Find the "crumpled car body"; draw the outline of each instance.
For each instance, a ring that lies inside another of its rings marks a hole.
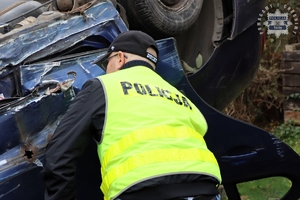
[[[20,29],[14,30],[0,37],[0,93],[3,97],[0,104],[0,199],[6,200],[25,199],[43,199],[44,188],[43,177],[44,153],[55,129],[74,98],[86,80],[105,74],[103,70],[92,62],[102,56],[109,45],[118,34],[129,29],[120,17],[118,12],[110,1],[93,1],[83,12],[65,13],[51,11],[41,14],[39,23]],[[157,43],[160,51],[160,60],[157,67],[157,72],[165,79],[188,96],[202,112],[207,120],[209,128],[205,138],[209,147],[216,156],[220,166],[224,185],[229,199],[241,199],[235,184],[266,177],[279,176],[286,177],[291,180],[292,186],[283,199],[295,199],[300,197],[300,157],[290,147],[271,134],[258,128],[223,115],[219,110],[247,85],[254,75],[260,55],[261,41],[256,25],[252,23],[241,23],[242,17],[236,17],[233,30],[226,39],[216,45],[201,68],[195,73],[187,75],[182,65],[181,58],[189,62],[194,59],[183,53],[182,36],[171,37],[158,39]],[[102,194],[99,188],[101,180],[95,141],[91,140],[90,145],[84,154],[78,160],[76,180],[76,191],[79,199],[101,199]],[[239,16],[246,7],[241,1],[235,1],[235,16]],[[247,40],[253,45],[243,48],[240,42]],[[239,54],[238,58],[228,56],[235,53]],[[247,17],[254,19],[255,15]],[[235,86],[239,81],[241,86]]]

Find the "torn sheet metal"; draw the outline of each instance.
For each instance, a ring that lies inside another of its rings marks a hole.
[[[127,30],[126,26],[120,17],[116,9],[110,1],[102,1],[98,0],[93,6],[84,11],[86,18],[85,20],[81,13],[60,13],[57,11],[46,12],[42,14],[50,16],[40,16],[36,25],[19,30],[14,30],[4,35],[0,35],[0,94],[2,94],[4,99],[7,99],[19,96],[25,96],[23,91],[19,87],[22,80],[19,80],[18,67],[23,63],[31,63],[42,62],[42,59],[46,57],[47,60],[59,57],[78,51],[79,48],[85,48],[100,49],[108,47],[111,42],[118,34]],[[47,65],[42,65],[50,70],[56,63],[54,62]]]
[[[24,65],[20,67],[19,75],[20,77],[22,95],[26,95],[37,89],[41,90],[47,88],[53,92],[59,89],[63,91],[67,90],[71,85],[78,91],[86,80],[100,75],[104,74],[104,72],[101,68],[94,64],[93,65],[94,60],[103,55],[104,51],[99,50],[89,54],[81,56],[75,56],[66,60],[56,61],[49,61],[45,63],[41,63],[29,65]]]
[[[101,68],[94,64],[93,61],[104,53],[103,51],[99,51],[83,56],[78,56],[57,62],[57,60],[54,65],[52,62],[20,66],[19,77],[20,75],[22,93],[24,97],[2,106],[0,118],[0,124],[6,124],[5,128],[1,125],[0,153],[3,153],[21,142],[26,142],[45,127],[56,122],[58,117],[64,114],[68,106],[71,102],[75,95],[81,88],[85,81],[103,74],[105,73]]]
[[[34,95],[31,94],[24,98],[16,102],[12,102],[4,107],[0,111],[1,135],[0,146],[0,199],[11,200],[18,199],[17,196],[24,192],[25,197],[21,199],[42,199],[43,191],[44,191],[41,171],[43,170],[44,156],[46,146],[55,130],[63,115],[72,101],[72,97],[70,96],[65,97],[63,92],[57,93],[54,95],[45,95],[41,92]],[[15,191],[11,189],[15,187]],[[30,192],[31,188],[34,192]]]
[[[98,3],[84,11],[82,14],[80,12],[76,13],[66,13],[63,15],[55,15],[56,10],[42,14],[54,15],[53,19],[45,21],[41,20],[37,22],[34,26],[30,27],[18,32],[13,32],[0,36],[0,70],[9,65],[18,65],[26,59],[31,62],[64,50],[81,42],[90,36],[99,36],[103,41],[98,43],[98,49],[106,47],[120,32],[122,32],[128,29],[121,19],[118,13],[110,1],[98,1]]]
[[[0,92],[2,95],[2,96],[4,99],[13,96],[11,95],[16,93],[15,88],[16,88],[16,84],[14,74],[14,69],[12,68],[5,68],[1,70],[0,71]]]

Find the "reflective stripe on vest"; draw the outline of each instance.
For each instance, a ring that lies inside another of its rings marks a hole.
[[[152,129],[140,130],[127,135],[108,149],[104,156],[102,164],[103,166],[101,173],[103,174],[103,182],[101,186],[102,191],[109,194],[108,190],[116,179],[122,177],[129,172],[140,167],[139,171],[145,166],[159,163],[158,168],[152,169],[150,173],[145,167],[145,172],[138,177],[130,177],[130,181],[125,177],[123,181],[128,183],[127,187],[135,183],[140,181],[140,179],[145,179],[149,176],[165,175],[171,172],[183,173],[181,172],[190,173],[206,174],[213,176],[217,179],[220,177],[215,176],[218,172],[218,164],[213,154],[205,148],[203,137],[198,133],[185,127],[175,128],[164,126],[166,127],[156,127]],[[126,159],[123,162],[108,169],[107,166],[112,162],[125,151],[140,142],[153,140],[154,139],[164,139],[170,141],[174,140],[178,142],[182,142],[181,148],[175,148],[171,146],[159,149],[153,149],[149,148]],[[163,163],[167,166],[166,171],[160,168]],[[174,171],[172,169],[172,163],[182,166],[176,166]],[[205,165],[211,167],[205,169],[203,162],[207,163]],[[196,166],[191,169],[190,165]]]

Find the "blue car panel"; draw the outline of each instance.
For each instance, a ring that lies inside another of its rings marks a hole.
[[[259,15],[262,11],[264,9],[265,3],[265,2],[261,0],[234,0],[233,2],[234,6],[233,21],[233,26],[231,35],[229,39],[233,39],[243,32],[244,31],[257,22]]]

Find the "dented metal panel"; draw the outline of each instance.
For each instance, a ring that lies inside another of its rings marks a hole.
[[[66,60],[58,61],[50,61],[45,63],[41,63],[29,65],[20,66],[20,70],[19,74],[21,83],[21,90],[23,95],[30,93],[39,87],[40,88],[48,88],[53,89],[58,86],[61,87],[68,81],[74,80],[73,86],[78,90],[81,88],[83,82],[88,79],[104,73],[104,71],[92,63],[96,57],[102,56],[103,51],[99,51],[83,56]]]
[[[128,29],[121,19],[113,4],[109,2],[101,2],[94,5],[85,11],[62,14],[57,14],[57,11],[51,11],[41,14],[44,15],[50,15],[44,19],[41,15],[41,20],[36,24],[30,27],[0,36],[0,47],[1,51],[0,58],[0,70],[9,65],[18,65],[26,59],[31,62],[44,57],[64,50],[82,41],[91,35],[104,37],[103,38],[102,48],[111,42],[115,36]],[[101,47],[101,43],[99,43],[99,47]]]
[[[102,53],[98,52],[84,56],[54,63],[44,63],[22,66],[21,65],[19,74],[22,85],[22,91],[25,97],[19,98],[20,99],[9,103],[1,108],[0,123],[4,123],[8,126],[3,127],[0,133],[0,137],[4,139],[0,141],[0,154],[19,144],[28,142],[46,127],[48,131],[50,125],[57,122],[57,118],[65,112],[68,106],[75,95],[81,88],[83,84],[86,80],[100,75],[104,73],[102,69],[91,63]]]
[[[127,29],[110,1],[97,1],[99,2],[81,13],[74,13],[62,16],[61,14],[50,17],[36,25],[26,27],[18,32],[13,31],[0,37],[0,94],[5,98],[0,101],[0,122],[1,126],[0,137],[0,199],[10,200],[15,199],[43,199],[44,189],[42,175],[45,148],[60,120],[86,80],[104,74],[103,70],[92,62],[103,54],[105,49],[116,36]],[[63,56],[59,54],[66,49],[76,49],[77,44],[81,46],[88,45],[100,49],[71,56]],[[92,193],[95,197],[101,195],[99,187]],[[91,36],[98,38],[94,41],[87,39]],[[36,62],[44,57],[48,59]],[[91,184],[100,179],[91,180]],[[79,195],[84,194],[81,190]],[[96,166],[97,162],[92,166]]]
[[[60,120],[70,104],[76,93],[80,90],[82,85],[86,80],[104,72],[99,67],[93,66],[95,70],[87,68],[93,73],[84,74],[83,76],[79,76],[74,79],[70,79],[66,78],[67,82],[73,83],[66,88],[55,91],[51,93],[48,87],[39,87],[39,89],[26,97],[22,101],[10,104],[3,108],[0,117],[1,128],[0,137],[2,138],[0,146],[1,147],[0,164],[0,185],[2,189],[0,189],[0,194],[3,195],[9,192],[12,185],[11,180],[27,183],[32,187],[38,182],[42,183],[42,178],[39,174],[42,169],[44,161],[44,157],[45,148]],[[8,194],[7,199],[11,199],[11,195],[15,192],[19,193],[25,190],[26,185],[21,184]],[[39,194],[45,189],[41,188],[39,191],[28,192],[34,197]],[[53,82],[64,83],[58,79],[53,78]],[[25,173],[32,178],[24,180]],[[25,76],[24,81],[29,78],[35,76]],[[60,74],[59,69],[52,74]],[[72,66],[68,65],[70,69],[75,70]],[[65,67],[62,63],[61,68]],[[26,199],[32,199],[31,196]],[[7,126],[3,126],[4,122]],[[36,168],[40,168],[37,172]]]

